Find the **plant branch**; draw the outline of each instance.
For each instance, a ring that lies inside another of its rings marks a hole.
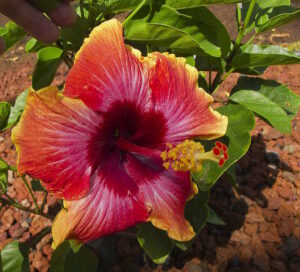
[[[25,177],[23,176],[22,175],[22,179],[25,185],[31,196],[35,206],[35,210],[38,215],[40,213],[40,209],[39,209],[35,195],[34,195],[32,190],[29,185]]]
[[[146,4],[147,0],[142,0],[139,5],[135,8],[129,16],[124,20],[123,25],[123,26],[127,25],[125,24],[128,23],[129,20],[137,14],[137,13],[142,7],[143,6]]]
[[[247,27],[253,12],[254,6],[255,8],[256,0],[251,0],[246,16],[244,23],[242,28],[240,28],[235,44],[235,49],[232,51],[234,51],[239,47],[241,42],[243,38]]]
[[[12,206],[16,208],[27,212],[30,213],[36,214],[47,218],[49,219],[53,219],[53,217],[49,215],[42,212],[41,213],[37,213],[36,210],[28,208],[23,206],[19,203],[17,202],[7,195],[4,195],[9,199],[6,199],[0,196],[0,203],[4,204],[2,205],[7,205]]]

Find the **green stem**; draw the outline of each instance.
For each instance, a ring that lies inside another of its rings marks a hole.
[[[234,68],[231,68],[225,75],[221,77],[219,82],[213,91],[212,94],[215,94],[218,90],[220,86],[228,77],[233,71],[234,73]]]
[[[40,210],[42,212],[43,212],[45,205],[47,201],[48,192],[46,190],[43,200]]]
[[[235,48],[239,47],[241,42],[243,38],[247,27],[253,12],[254,6],[255,8],[256,0],[251,0],[246,16],[243,26],[239,31],[235,44]]]
[[[137,14],[137,13],[142,7],[143,6],[146,4],[147,0],[142,0],[140,3],[127,18],[124,20],[123,25],[124,27],[128,21]]]
[[[34,236],[28,241],[26,241],[26,243],[29,247],[33,247],[45,236],[51,232],[51,227],[46,227]]]
[[[7,205],[12,206],[16,208],[27,212],[30,213],[36,214],[47,218],[49,219],[53,219],[53,217],[47,214],[41,213],[36,213],[36,211],[32,209],[25,207],[20,204],[7,195],[4,195],[9,199],[7,199],[0,197],[0,203],[4,204],[2,205]]]
[[[38,215],[40,212],[40,210],[38,206],[37,201],[34,194],[33,194],[32,190],[29,185],[25,177],[23,176],[22,175],[22,179],[24,183],[32,198],[35,206],[35,210]]]

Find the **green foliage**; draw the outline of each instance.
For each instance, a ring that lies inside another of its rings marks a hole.
[[[170,239],[165,231],[156,228],[150,223],[145,223],[138,226],[137,234],[137,238],[140,245],[146,253],[155,263],[159,264],[165,262],[165,261],[171,252],[175,244]]]
[[[231,64],[235,68],[261,67],[271,66],[272,65],[276,65],[291,64],[300,63],[300,57],[299,57],[293,53],[282,47],[274,45],[261,45],[247,44],[240,47],[240,48],[234,57]]]
[[[165,0],[166,4],[176,9],[180,9],[191,8],[202,6],[208,4],[226,4],[233,3],[246,2],[250,0]]]
[[[225,28],[211,12],[205,7],[199,7],[195,9],[186,9],[179,12],[172,8],[166,5],[159,6],[154,5],[150,6],[145,6],[125,24],[125,38],[129,41],[144,43],[154,46],[169,48],[176,52],[191,55],[191,54],[210,55],[216,57],[227,54],[231,43],[230,38]]]
[[[5,193],[7,190],[8,181],[7,179],[8,173],[8,169],[9,167],[5,161],[3,161],[0,157],[0,189],[2,193]]]
[[[242,105],[237,105],[229,104],[218,109],[218,112],[228,117],[228,125],[227,130],[225,136],[219,140],[223,142],[228,145],[228,152],[229,158],[222,167],[219,167],[217,163],[210,161],[203,161],[203,168],[200,172],[196,172],[192,174],[194,179],[201,190],[208,190],[214,185],[217,180],[226,170],[243,156],[245,155],[249,148],[251,140],[250,132],[254,127],[254,116],[252,112]],[[207,150],[210,150],[213,146],[213,141],[202,141]]]
[[[209,191],[199,191],[191,200],[187,202],[185,210],[185,217],[191,224],[196,234],[195,238],[189,241],[185,242],[180,242],[176,241],[176,246],[182,250],[186,250],[190,248],[196,240],[202,229],[207,221],[208,217],[208,213],[209,213],[207,204],[209,199],[209,195],[210,195]]]
[[[69,242],[66,241],[56,249],[53,253],[50,263],[50,268],[51,272],[92,272],[97,271],[98,264],[98,260],[94,252],[87,247],[88,246],[83,246],[75,253],[71,247]]]
[[[295,115],[300,105],[300,97],[293,93],[285,86],[270,80],[264,80],[259,78],[253,79],[254,78],[241,77],[236,85],[230,98],[230,100],[243,105],[265,119],[275,128],[284,133],[291,133],[291,120]]]
[[[226,225],[226,224],[216,213],[213,209],[209,208],[208,207],[209,212],[208,214],[207,223],[213,224],[216,225]]]
[[[271,29],[294,21],[300,18],[300,10],[299,8],[295,8],[288,6],[282,6],[278,7],[272,8],[267,11],[261,11],[258,15],[256,19],[256,32],[259,33],[270,30]]]
[[[43,43],[42,43],[36,39],[35,38],[31,38],[26,44],[25,47],[25,51],[28,52],[35,52],[39,50],[43,47],[44,47]]]
[[[6,49],[8,49],[16,43],[22,38],[23,38],[25,34],[26,34],[24,30],[18,26],[18,25],[11,21],[7,22],[4,27],[0,27],[0,37],[4,40],[6,47]]]
[[[3,129],[6,125],[9,118],[11,107],[11,105],[9,103],[5,102],[0,102],[0,129]]]
[[[38,60],[34,69],[32,81],[32,87],[36,90],[49,86],[53,80],[57,69],[59,65],[63,59],[63,50],[60,49],[56,47],[45,47],[38,51]]]
[[[4,119],[6,121],[2,122],[1,120],[0,125],[0,129],[3,130],[7,129],[14,125],[19,119],[25,107],[26,101],[26,100],[29,90],[27,89],[17,96],[15,103],[13,107],[10,107],[10,109],[8,118]],[[0,115],[1,117],[1,112]]]
[[[29,250],[27,246],[25,244],[14,241],[4,247],[1,252],[2,266],[2,268],[3,272],[29,272]]]

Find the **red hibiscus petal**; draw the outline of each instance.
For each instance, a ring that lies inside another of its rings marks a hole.
[[[118,156],[113,156],[108,159],[106,164],[95,175],[93,179],[93,184],[89,194],[80,200],[76,201],[67,202],[67,210],[62,210],[55,219],[52,229],[53,241],[53,246],[56,247],[66,239],[77,239],[84,242],[105,235],[122,230],[134,225],[139,222],[146,222],[149,213],[145,206],[137,199],[138,189],[137,184],[128,176],[119,160]]]
[[[84,105],[81,101],[64,97],[58,93],[57,89],[53,87],[49,87],[36,92],[30,92],[27,99],[27,103],[21,119],[17,126],[13,130],[12,135],[12,139],[17,148],[18,154],[18,170],[20,174],[29,174],[42,180],[46,189],[55,194],[56,197],[68,199],[76,199],[81,197],[89,190],[90,184],[89,180],[92,170],[92,166],[89,162],[88,145],[92,135],[96,129],[99,121],[99,116]]]
[[[149,58],[157,63],[151,69],[150,85],[153,95],[153,101],[156,110],[164,112],[165,116],[168,121],[167,125],[169,130],[167,140],[173,144],[176,144],[188,138],[198,138],[209,139],[219,137],[225,134],[227,126],[227,118],[212,110],[210,106],[213,100],[211,96],[197,86],[198,73],[196,69],[186,64],[184,58],[177,58],[173,55],[157,53],[152,53]]]
[[[191,225],[184,217],[184,212],[186,201],[190,199],[197,191],[197,189],[191,181],[189,173],[185,172],[177,172],[165,169],[159,164],[153,163],[153,158],[150,162],[144,158],[131,157],[127,159],[126,168],[128,173],[138,185],[139,189],[138,195],[140,200],[145,204],[150,213],[148,220],[156,227],[167,231],[168,235],[175,240],[184,241],[191,240],[195,234]]]
[[[123,39],[122,24],[114,19],[103,23],[92,31],[89,38],[85,40],[84,44],[76,56],[75,63],[67,77],[64,92],[65,95],[71,97],[78,97],[94,110],[104,111],[113,101],[135,101],[137,105],[143,105],[145,108],[150,102],[150,94],[148,84],[148,78],[147,65],[142,65],[140,52],[125,45]]]

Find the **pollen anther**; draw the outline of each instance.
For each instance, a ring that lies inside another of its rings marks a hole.
[[[211,160],[217,162],[221,167],[228,158],[227,150],[227,146],[220,142],[216,142],[215,147],[211,150],[206,153],[203,146],[201,143],[188,140],[186,140],[174,147],[168,143],[166,146],[166,151],[161,153],[161,157],[163,161],[163,166],[167,169],[172,168],[176,171],[192,171],[194,172],[202,170],[202,160]]]

